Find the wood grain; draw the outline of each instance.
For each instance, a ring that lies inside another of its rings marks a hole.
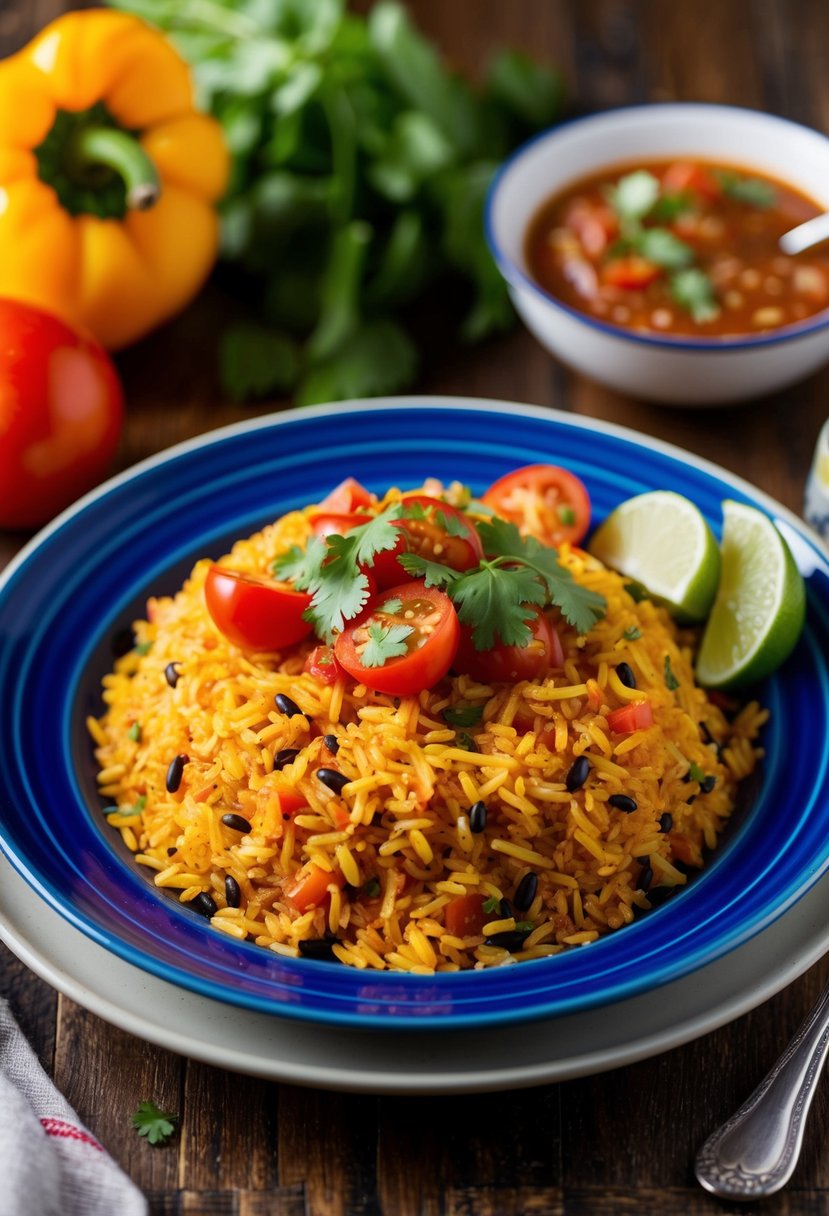
[[[272,1084],[206,1066],[145,1044],[56,994],[1,947],[2,989],[40,1058],[82,1118],[147,1195],[153,1216],[499,1216],[671,1216],[705,1216],[737,1210],[704,1194],[694,1183],[691,1161],[700,1142],[752,1089],[799,1025],[828,973],[823,963],[747,1016],[676,1050],[607,1074],[525,1091],[470,1097],[381,1098]],[[478,78],[495,49],[512,44],[560,64],[567,76],[571,112],[668,99],[719,101],[769,109],[823,129],[829,128],[829,8],[823,0],[710,0],[668,4],[661,0],[451,0],[413,0],[409,9],[454,65]],[[628,399],[575,377],[548,357],[528,334],[518,329],[476,351],[458,346],[441,332],[430,346],[418,390],[531,402],[613,421],[690,449],[749,479],[797,511],[812,449],[829,402],[829,370],[790,390],[746,406],[715,410],[668,409]],[[252,409],[223,401],[208,353],[233,302],[217,282],[181,317],[118,359],[129,398],[129,418],[117,462],[122,468],[182,439],[289,403],[273,401]],[[824,1085],[813,1107],[804,1154],[790,1189],[761,1207],[766,1216],[829,1212],[829,1113]],[[10,53],[69,3],[59,0],[7,0],[0,9],[0,54]],[[182,1117],[171,1146],[156,1150],[134,1134],[129,1115],[148,1096]],[[12,557],[26,537],[0,533],[0,566]],[[534,1033],[532,1027],[504,1031],[505,1055],[512,1034]]]

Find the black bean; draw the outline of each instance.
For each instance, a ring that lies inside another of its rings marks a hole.
[[[637,885],[642,891],[647,892],[653,880],[653,871],[650,865],[646,865],[641,871]]]
[[[513,916],[513,910],[508,900],[504,898],[499,901],[498,911],[500,918],[507,919]]]
[[[276,707],[281,713],[289,717],[302,714],[302,712],[295,702],[287,695],[280,693],[275,695],[274,699]]]
[[[699,728],[704,741],[707,744],[717,743],[704,720],[699,723]]]
[[[339,749],[339,742],[336,735],[330,734],[323,735],[323,744],[332,754],[336,754]]]
[[[299,749],[291,748],[285,748],[276,753],[274,757],[274,769],[279,771],[292,762],[299,753]]]
[[[131,627],[126,627],[119,630],[111,636],[110,645],[113,657],[118,658],[122,657],[131,651],[135,646],[136,641],[134,632]]]
[[[171,846],[167,848],[167,855],[171,857],[175,855],[178,851],[177,846]]]
[[[171,662],[165,667],[164,674],[167,684],[174,689],[180,677],[180,664],[176,662]]]
[[[470,808],[469,817],[469,822],[471,831],[476,834],[483,832],[486,826],[487,820],[487,808],[485,803],[481,799]]]
[[[631,797],[624,794],[613,794],[608,799],[609,804],[615,808],[625,813],[633,813],[637,808],[638,803]]]
[[[232,830],[241,833],[246,834],[251,832],[251,824],[247,819],[240,815],[235,813],[226,813],[221,818],[221,823]]]
[[[528,911],[536,896],[538,888],[538,876],[533,872],[528,872],[523,877],[518,885],[515,892],[513,901],[516,909],[522,912]]]
[[[178,789],[180,785],[183,773],[184,767],[188,762],[189,758],[186,753],[179,753],[170,763],[167,771],[166,780],[166,788],[168,792],[175,793]]]
[[[659,828],[662,833],[667,833],[671,831],[673,826],[673,816],[669,813],[665,812],[661,817],[659,823]]]
[[[200,915],[209,918],[214,916],[217,911],[217,906],[211,895],[206,892],[201,892],[190,902],[189,906]]]
[[[622,684],[631,689],[637,689],[636,677],[632,669],[628,663],[623,661],[617,665],[616,672]]]
[[[709,774],[704,777],[700,783],[700,789],[702,793],[707,794],[712,791],[716,783],[716,776]]]
[[[226,905],[231,908],[239,908],[241,901],[241,890],[239,885],[235,878],[230,875],[226,875],[224,884],[225,892]]]
[[[339,961],[333,951],[333,946],[339,942],[337,938],[325,938],[323,939],[311,939],[301,940],[298,944],[299,952],[302,957],[318,961],[328,961],[335,962]]]
[[[510,930],[498,933],[485,938],[486,945],[500,947],[509,951],[520,950],[523,945],[525,940],[528,935],[528,931],[516,930]]]
[[[585,755],[581,755],[574,761],[567,774],[565,780],[565,784],[567,791],[571,793],[575,792],[583,786],[588,776],[591,767],[588,759]]]
[[[335,793],[341,793],[345,785],[349,784],[350,778],[335,769],[324,767],[316,770],[316,775],[319,780],[331,790]]]

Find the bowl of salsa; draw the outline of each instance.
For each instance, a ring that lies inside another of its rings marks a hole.
[[[634,107],[574,120],[538,137],[517,151],[496,176],[488,199],[486,221],[489,244],[519,314],[538,339],[561,361],[595,380],[632,395],[671,404],[719,405],[772,392],[805,377],[829,360],[829,242],[793,256],[781,252],[781,234],[829,209],[829,140],[820,133],[769,114],[727,106],[675,102]]]

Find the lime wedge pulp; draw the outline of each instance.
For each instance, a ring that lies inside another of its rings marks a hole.
[[[615,508],[594,534],[588,546],[591,553],[608,566],[641,584],[654,599],[662,603],[682,622],[704,621],[714,600],[719,576],[720,558],[716,539],[699,509],[688,499],[672,491],[652,491],[632,497]]]
[[[756,682],[772,672],[784,662],[797,642],[805,618],[805,590],[802,577],[783,538],[770,519],[756,508],[727,499],[723,504],[722,569],[717,595],[704,632],[696,663],[697,678],[702,685],[712,688],[729,688]]]

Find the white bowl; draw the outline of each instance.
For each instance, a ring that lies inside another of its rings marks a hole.
[[[607,167],[630,166],[653,159],[694,158],[726,163],[781,179],[802,191],[829,211],[829,139],[815,131],[766,113],[726,106],[691,103],[671,103],[631,107],[577,119],[536,137],[505,162],[492,184],[486,206],[487,240],[518,312],[537,339],[559,359],[586,376],[627,394],[670,404],[719,405],[772,392],[805,377],[829,360],[829,309],[798,323],[765,334],[713,339],[636,333],[607,324],[557,300],[538,285],[530,274],[525,253],[526,230],[541,204],[582,178]]]

